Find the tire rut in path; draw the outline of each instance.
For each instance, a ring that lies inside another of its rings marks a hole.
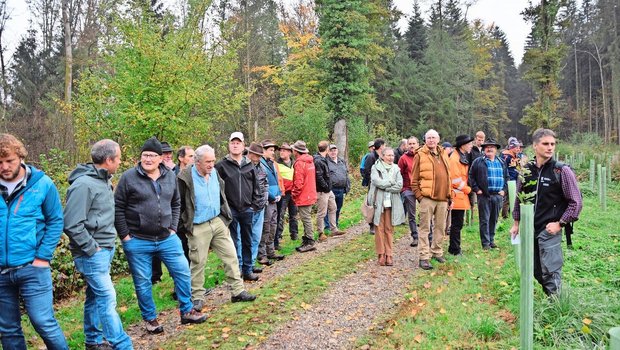
[[[322,254],[363,234],[367,234],[368,225],[364,223],[349,228],[346,235],[328,239],[325,243],[317,243],[317,250],[305,253],[299,253],[295,252],[287,257],[282,261],[274,263],[274,265],[264,268],[264,272],[260,274],[260,281],[253,283],[245,283],[246,287],[250,293],[257,293],[257,298],[255,302],[261,302],[260,287],[265,283],[279,276],[284,275],[298,266]],[[164,333],[153,335],[147,333],[144,328],[144,322],[140,322],[126,327],[126,331],[133,341],[134,349],[139,350],[143,350],[160,349],[163,342],[181,337],[186,326],[180,324],[179,313],[178,309],[171,309],[159,312],[158,322],[163,325],[165,330]],[[230,301],[230,293],[229,288],[225,285],[220,285],[215,288],[213,292],[205,298],[205,306],[204,312],[209,313],[216,311],[220,305]],[[209,327],[209,320],[204,324],[189,327]]]
[[[410,239],[407,235],[394,243],[394,267],[378,266],[376,260],[367,261],[352,267],[353,273],[333,284],[312,306],[309,310],[302,310],[298,316],[277,328],[264,343],[256,345],[256,349],[343,349],[352,348],[356,339],[365,334],[370,327],[396,307],[395,301],[402,299],[404,291],[416,270],[417,250],[409,246]]]

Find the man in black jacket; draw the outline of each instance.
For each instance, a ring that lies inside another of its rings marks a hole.
[[[331,144],[329,147],[328,157],[327,157],[332,185],[332,192],[334,193],[336,206],[336,226],[339,226],[339,215],[344,202],[344,197],[350,190],[350,180],[348,176],[348,168],[346,162],[338,156],[338,149],[335,144]],[[327,217],[324,221],[326,226],[329,224]]]
[[[115,194],[115,227],[122,241],[124,251],[130,268],[141,313],[148,333],[162,333],[164,328],[158,322],[155,304],[152,295],[152,258],[157,255],[165,265],[174,281],[181,313],[181,324],[205,322],[207,316],[194,310],[191,300],[190,273],[188,262],[184,256],[181,241],[176,234],[180,211],[180,199],[175,174],[162,164],[162,147],[159,141],[154,137],[145,142],[141,151],[141,161],[134,167],[123,174],[118,184]]]
[[[237,251],[237,255],[244,280],[254,281],[258,280],[258,276],[254,273],[252,254],[252,225],[255,209],[264,204],[265,199],[259,185],[254,165],[243,153],[245,147],[243,133],[234,131],[229,138],[229,154],[216,163],[215,167],[220,177],[225,183],[225,194],[232,213],[232,221],[229,227],[231,235]]]
[[[318,145],[318,153],[314,155],[314,159],[316,178],[317,202],[317,230],[319,234],[318,241],[323,242],[328,239],[324,232],[324,220],[327,214],[329,220],[329,228],[333,236],[341,235],[343,233],[338,230],[336,223],[336,214],[337,208],[334,194],[332,191],[332,183],[330,177],[330,173],[327,158],[329,141],[321,141]]]
[[[385,142],[382,138],[377,138],[374,142],[374,149],[366,158],[364,163],[364,167],[363,182],[368,184],[370,190],[370,183],[371,169],[375,162],[380,159],[379,155],[385,147]],[[374,227],[373,223],[369,223],[370,231],[370,235],[374,234]]]

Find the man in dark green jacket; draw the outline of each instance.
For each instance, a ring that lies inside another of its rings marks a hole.
[[[114,198],[110,178],[117,170],[120,164],[121,152],[119,145],[112,140],[104,139],[94,144],[91,150],[92,163],[78,165],[69,176],[70,187],[67,192],[64,214],[64,231],[70,239],[70,247],[76,268],[83,276],[87,286],[86,299],[84,305],[84,328],[86,349],[97,349],[104,348],[103,337],[107,340],[114,349],[132,349],[132,341],[123,329],[122,323],[116,309],[116,295],[109,271],[115,250],[116,230],[114,226]]]
[[[192,295],[194,309],[201,311],[204,306],[205,282],[205,267],[210,247],[223,262],[227,282],[232,290],[231,302],[253,301],[256,297],[245,291],[241,276],[235,247],[230,235],[228,227],[232,220],[232,214],[226,199],[224,182],[214,170],[215,158],[214,149],[207,145],[202,145],[195,150],[195,164],[181,171],[177,179],[181,202],[181,212],[179,226],[179,233],[183,233],[187,236],[189,249]]]

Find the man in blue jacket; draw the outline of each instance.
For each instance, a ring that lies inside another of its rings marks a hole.
[[[92,163],[78,165],[69,176],[70,187],[67,191],[64,224],[64,231],[70,240],[70,247],[76,268],[83,276],[86,283],[86,299],[84,305],[84,321],[85,349],[133,349],[131,340],[124,330],[121,320],[116,310],[116,294],[110,274],[111,263],[115,252],[115,243],[117,234],[114,224],[115,217],[114,196],[110,179],[118,169],[121,162],[121,150],[117,143],[107,138],[95,143],[91,149]],[[111,345],[102,341],[104,337]]]
[[[277,202],[281,201],[282,193],[280,186],[281,179],[275,163],[275,153],[278,147],[272,140],[265,140],[261,142],[263,149],[263,157],[259,160],[266,172],[268,187],[268,202],[265,208],[265,214],[261,240],[259,245],[258,262],[264,265],[270,265],[270,259],[279,260],[284,260],[284,255],[276,254],[274,243],[277,227]]]
[[[24,163],[27,152],[21,141],[9,134],[0,134],[0,189],[3,199],[0,204],[0,337],[3,349],[19,350],[27,348],[21,325],[20,298],[24,300],[24,306],[32,324],[43,340],[48,349],[68,349],[66,339],[54,316],[53,303],[53,291],[50,262],[63,230],[63,214],[58,192],[51,179],[42,172]]]

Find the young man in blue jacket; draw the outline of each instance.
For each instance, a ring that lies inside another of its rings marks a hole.
[[[15,136],[8,134],[0,134],[0,189],[3,199],[0,203],[0,337],[3,349],[19,350],[27,348],[21,325],[20,297],[23,299],[26,311],[35,329],[43,339],[47,349],[68,349],[66,339],[54,316],[53,303],[53,291],[50,262],[63,230],[63,214],[58,192],[51,179],[42,172],[24,163],[27,152],[23,144]]]

